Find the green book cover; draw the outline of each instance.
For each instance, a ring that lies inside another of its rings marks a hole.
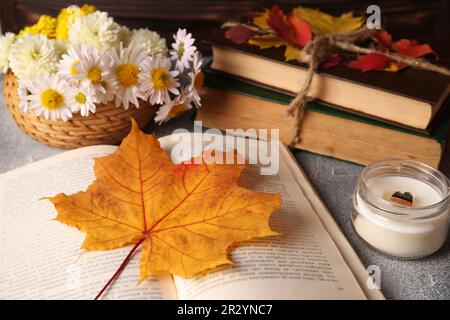
[[[205,86],[228,91],[233,92],[284,105],[288,105],[293,97],[291,96],[250,84],[250,83],[238,80],[222,73],[209,69],[204,70],[205,76]],[[337,117],[347,119],[385,128],[411,134],[431,138],[443,144],[447,139],[448,133],[450,126],[450,111],[448,110],[440,117],[440,121],[429,135],[417,132],[393,125],[385,123],[379,121],[341,110],[333,108],[327,106],[313,101],[308,104],[308,109]]]

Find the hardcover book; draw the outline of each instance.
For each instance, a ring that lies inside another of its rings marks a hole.
[[[409,68],[394,73],[388,72],[363,72],[349,68],[341,64],[329,69],[319,69],[319,73],[314,76],[311,93],[312,97],[332,107],[356,113],[368,117],[372,117],[385,122],[391,122],[418,130],[430,132],[434,124],[433,120],[439,113],[450,92],[450,82],[448,77],[437,73]],[[211,68],[228,74],[293,96],[298,92],[306,76],[306,65],[294,61],[284,62],[283,48],[260,49],[256,46],[245,44],[237,44],[225,38],[224,34],[221,32],[208,42],[212,45],[213,57]]]
[[[327,106],[316,102],[311,102],[308,106],[302,125],[300,140],[295,146],[300,149],[361,164],[366,164],[382,159],[394,157],[416,159],[437,167],[439,164],[445,148],[450,125],[449,114],[443,114],[439,122],[430,134],[420,133]],[[237,128],[246,130],[250,128],[280,128],[280,139],[288,144],[293,133],[294,118],[287,116],[286,111],[291,97],[287,95],[234,79],[214,71],[206,70],[203,106],[197,111],[197,120],[203,121],[203,126],[220,129]]]

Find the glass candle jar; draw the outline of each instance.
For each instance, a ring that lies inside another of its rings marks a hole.
[[[432,254],[440,248],[446,239],[449,228],[450,218],[449,210],[450,196],[450,182],[440,171],[418,161],[393,159],[376,162],[366,167],[362,172],[353,195],[353,206],[352,219],[353,225],[358,235],[370,245],[385,254],[406,259],[420,258]],[[409,192],[412,196],[412,203],[410,207],[392,201],[391,196],[396,192],[402,193]]]

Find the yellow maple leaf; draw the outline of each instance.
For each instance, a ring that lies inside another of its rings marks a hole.
[[[285,61],[295,60],[298,61],[300,60],[301,50],[290,45],[287,45],[284,53]]]
[[[279,37],[278,35],[274,34],[269,34],[265,35],[258,35],[251,38],[248,41],[249,44],[258,46],[261,49],[265,49],[274,47],[277,48],[281,46],[286,45],[286,42]],[[257,26],[262,29],[268,29],[271,27],[267,24],[267,20],[269,17],[269,10],[265,9],[264,11],[257,14],[253,19],[253,23]]]
[[[269,15],[270,10],[269,9],[265,9],[264,11],[257,14],[253,19],[253,24],[254,24],[260,28],[263,29],[269,29],[270,27],[267,22]]]
[[[249,44],[258,46],[261,49],[265,49],[273,47],[277,48],[281,46],[286,45],[286,42],[281,39],[276,35],[272,35],[270,34],[268,35],[263,35],[255,36],[249,39],[248,42]]]
[[[57,211],[57,220],[68,225],[73,226],[87,234],[81,248],[89,250],[106,250],[134,244],[133,250],[141,246],[140,268],[142,280],[153,274],[164,271],[183,277],[190,277],[200,272],[220,265],[232,263],[227,256],[227,251],[230,245],[257,237],[276,235],[269,227],[269,216],[280,207],[280,195],[252,191],[238,186],[237,181],[246,164],[174,164],[153,135],[147,135],[140,131],[137,125],[133,120],[132,130],[114,154],[95,159],[94,171],[96,179],[85,192],[81,192],[71,195],[60,194],[48,199],[54,204]],[[209,154],[203,154],[204,159]]]
[[[313,33],[316,35],[323,35],[331,33],[335,33],[346,32],[354,30],[360,28],[363,22],[363,17],[354,17],[352,12],[345,13],[338,17],[319,11],[321,10],[302,7],[298,7],[293,9],[292,14],[302,19],[307,21],[311,24]]]

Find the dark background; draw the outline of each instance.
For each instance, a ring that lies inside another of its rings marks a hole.
[[[118,22],[133,28],[140,27],[147,27],[158,32],[167,37],[179,27],[186,27],[198,39],[210,36],[224,22],[256,8],[265,6],[269,7],[275,2],[243,0],[183,0],[148,1],[140,0],[95,0],[75,1],[53,0],[0,0],[0,16],[3,32],[10,31],[16,32],[26,25],[34,23],[42,13],[56,16],[60,9],[72,4],[81,5],[85,3],[94,4],[98,9],[109,12]],[[338,14],[351,10],[358,14],[364,14],[368,5],[373,4],[379,5],[381,9],[383,24],[395,38],[413,38],[421,42],[428,42],[441,58],[450,59],[450,47],[448,43],[450,36],[450,1],[444,0],[429,1],[423,0],[395,0],[373,1],[339,0],[298,0],[296,1],[276,1],[287,6],[300,5],[318,8],[327,13]],[[209,48],[201,47],[204,52]]]

